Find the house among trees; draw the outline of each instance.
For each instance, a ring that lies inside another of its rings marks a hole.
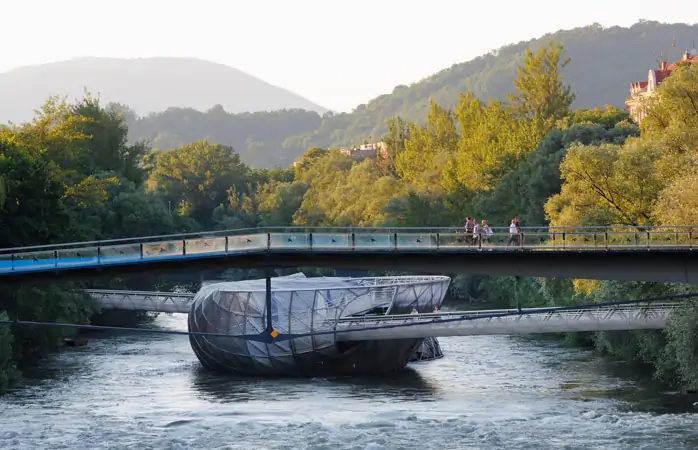
[[[362,160],[370,158],[379,158],[383,160],[387,159],[387,146],[385,142],[379,142],[375,143],[366,143],[354,148],[346,148],[340,149],[340,153],[346,156],[354,158],[358,160]]]
[[[689,64],[698,63],[698,55],[695,49],[690,50],[686,50],[683,55],[681,60],[668,66],[666,60],[660,61],[659,68],[649,70],[647,81],[638,81],[630,83],[630,97],[625,101],[626,109],[634,120],[639,124],[644,117],[646,113],[643,107],[647,99],[651,98],[655,93],[657,88],[676,68],[678,64],[687,63]]]

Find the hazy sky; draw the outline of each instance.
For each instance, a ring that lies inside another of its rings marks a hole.
[[[628,26],[640,19],[693,23],[698,22],[698,3],[687,0],[588,0],[581,2],[542,0],[513,1],[419,0],[194,0],[120,0],[116,2],[93,0],[5,0],[0,8],[2,14],[0,72],[20,66],[68,59],[83,56],[133,57],[170,56],[198,57],[229,65],[269,82],[286,88],[333,110],[348,110],[378,95],[391,92],[395,85],[411,83],[457,62],[462,62],[509,43],[528,39],[561,29],[595,23]]]

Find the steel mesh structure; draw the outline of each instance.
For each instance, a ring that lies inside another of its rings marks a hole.
[[[426,276],[347,278],[334,277],[306,278],[301,274],[271,279],[271,327],[281,334],[301,334],[335,330],[341,319],[382,314],[407,314],[414,311],[426,313],[441,305],[450,281],[447,276]],[[216,371],[248,375],[277,375],[308,376],[383,373],[403,368],[423,342],[423,338],[365,341],[337,341],[334,333],[299,337],[286,341],[268,343],[234,338],[210,336],[190,336],[191,346],[204,367]],[[245,335],[256,335],[267,329],[266,288],[265,279],[235,282],[217,283],[205,286],[197,293],[192,305],[188,321],[189,331]]]

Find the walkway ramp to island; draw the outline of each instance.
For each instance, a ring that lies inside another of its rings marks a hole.
[[[590,305],[566,307],[465,311],[454,311],[408,315],[381,315],[346,317],[323,325],[317,324],[315,333],[334,333],[338,341],[350,341],[481,335],[512,335],[575,332],[615,331],[665,328],[671,315],[679,310],[683,304],[676,302],[655,302],[649,303],[633,301],[606,305]],[[112,309],[174,313],[189,313],[195,294],[162,292],[111,290],[87,290],[89,294],[105,309]]]
[[[341,319],[336,328],[338,341],[398,339],[433,337],[487,335],[516,335],[573,332],[586,332],[661,329],[666,327],[669,317],[681,307],[679,303],[656,304],[648,305],[625,305],[548,308],[539,308],[516,310],[465,311],[429,314],[351,318]]]
[[[189,313],[195,294],[189,293],[162,292],[154,291],[111,290],[85,290],[103,309],[109,309],[135,311],[141,311],[163,313],[181,313],[185,314]]]

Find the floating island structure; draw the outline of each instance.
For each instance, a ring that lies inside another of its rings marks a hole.
[[[436,338],[382,340],[338,341],[334,333],[309,335],[271,343],[224,336],[190,335],[190,345],[203,366],[209,370],[239,375],[270,376],[326,376],[382,374],[402,370],[408,362],[437,359],[443,355]],[[440,308],[451,279],[445,276],[412,276],[356,278],[326,277],[307,278],[302,274],[271,278],[271,317],[273,329],[282,334],[304,334],[332,330],[341,319],[390,314],[409,314],[415,309],[421,313],[431,313],[435,307]],[[215,283],[204,286],[196,295],[188,318],[188,328],[192,332],[223,333],[237,335],[258,335],[267,330],[266,291],[266,279]]]

